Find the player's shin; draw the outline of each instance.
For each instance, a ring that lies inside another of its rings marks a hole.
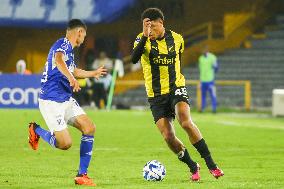
[[[213,170],[211,169],[216,169],[217,166],[216,165],[211,156],[210,152],[206,143],[204,139],[202,137],[202,139],[194,144],[193,145],[197,150],[201,156],[205,161],[208,168],[208,169]]]
[[[42,128],[38,125],[37,126],[35,129],[36,134],[38,134],[42,139],[48,143],[53,147],[56,147],[56,139],[54,135],[50,132]]]
[[[88,169],[92,154],[93,145],[94,141],[94,136],[86,135],[82,135],[80,149],[80,162],[78,174],[79,175],[87,174],[87,169]]]

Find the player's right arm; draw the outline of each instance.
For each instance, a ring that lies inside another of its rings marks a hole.
[[[60,52],[56,52],[55,55],[55,62],[58,69],[62,74],[66,76],[69,82],[71,87],[73,88],[73,92],[77,92],[81,89],[78,82],[74,77],[70,71],[68,69],[66,63],[65,65],[64,57],[64,53]]]
[[[134,43],[134,48],[133,50],[131,59],[134,64],[138,62],[140,59],[144,51],[144,48],[148,37],[149,37],[151,30],[151,22],[149,18],[145,18],[143,21],[143,33],[142,33],[139,35],[137,37]]]

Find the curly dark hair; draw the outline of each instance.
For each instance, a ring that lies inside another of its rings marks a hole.
[[[164,15],[162,11],[158,8],[147,8],[146,11],[145,9],[141,15],[141,18],[142,22],[145,18],[149,18],[151,20],[155,20],[159,18],[163,20],[164,20]]]

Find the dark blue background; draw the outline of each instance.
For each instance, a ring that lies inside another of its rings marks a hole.
[[[9,74],[0,74],[0,91],[4,88],[11,88],[9,89],[19,88],[24,90],[28,88],[40,89],[40,85],[41,75],[27,75]],[[37,100],[35,105],[34,102],[34,96],[30,94],[28,104],[24,104],[16,105],[12,104],[8,105],[4,105],[1,101],[1,98],[0,101],[0,108],[38,108],[38,104]],[[6,101],[9,97],[9,94],[5,92],[2,96]],[[20,98],[20,94],[19,93],[15,93],[15,99],[19,99]],[[0,94],[1,95],[1,91]]]

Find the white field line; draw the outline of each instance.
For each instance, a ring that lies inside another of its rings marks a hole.
[[[244,127],[248,127],[261,128],[276,129],[280,130],[284,130],[284,125],[283,123],[283,127],[279,126],[275,126],[263,125],[254,125],[242,123],[241,124],[237,122],[231,121],[217,121],[217,123],[222,125],[225,126],[229,126]]]

